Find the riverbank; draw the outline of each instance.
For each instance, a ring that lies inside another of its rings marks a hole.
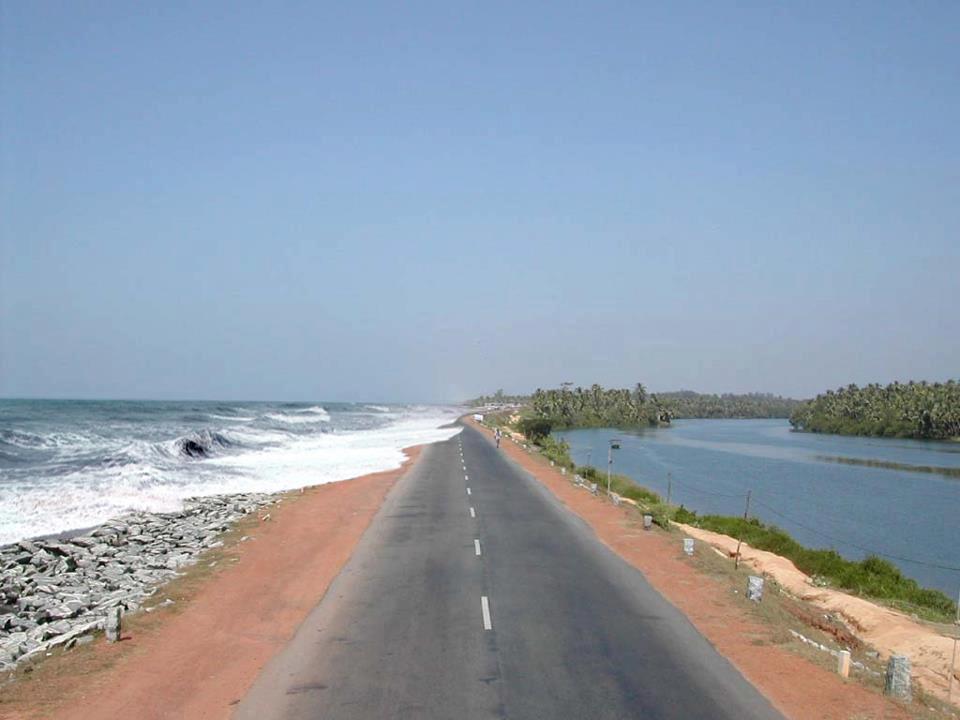
[[[133,717],[148,719],[193,717],[226,718],[270,657],[286,643],[341,569],[397,479],[415,462],[423,446],[405,449],[406,461],[401,468],[272,496],[273,504],[234,522],[221,537],[206,543],[191,565],[170,583],[159,586],[144,602],[144,612],[134,612],[124,618],[123,642],[109,644],[98,634],[93,641],[65,653],[60,647],[33,655],[40,663],[28,661],[0,678],[5,684],[0,695],[0,717],[19,720],[29,718],[98,718]],[[117,550],[102,566],[133,567],[129,552]],[[125,533],[128,543],[138,536]],[[136,577],[136,571],[119,573]]]
[[[592,527],[602,541],[645,575],[650,583],[688,617],[698,630],[788,717],[797,718],[917,718],[938,717],[919,701],[907,708],[880,695],[876,673],[883,665],[860,653],[872,667],[861,678],[862,683],[843,680],[832,671],[835,661],[824,653],[815,652],[788,632],[794,628],[824,644],[836,639],[818,629],[814,623],[824,624],[824,614],[777,592],[773,582],[764,603],[757,605],[744,600],[745,573],[703,546],[689,559],[680,550],[682,536],[676,531],[642,532],[637,512],[625,504],[618,507],[573,485],[559,467],[551,467],[548,459],[524,450],[522,444],[503,442],[502,449]]]
[[[950,443],[829,436],[791,431],[785,422],[762,420],[677,421],[670,429],[619,433],[612,430],[575,430],[556,434],[570,444],[570,456],[580,465],[597,465],[605,472],[608,439],[618,436],[621,448],[613,453],[613,470],[626,474],[645,487],[704,516],[743,517],[747,493],[751,493],[749,515],[768,526],[777,526],[810,552],[834,550],[843,559],[857,565],[873,554],[894,565],[902,577],[947,595],[929,603],[906,583],[897,583],[904,592],[893,598],[886,589],[893,569],[874,563],[859,569],[799,551],[795,563],[809,575],[833,575],[837,585],[856,594],[871,595],[877,600],[927,605],[939,613],[944,601],[955,602],[960,584],[960,566],[957,562],[954,508],[960,505],[960,483],[945,474],[922,472],[919,467],[960,469],[960,455]],[[881,581],[872,588],[860,581],[865,578]],[[760,545],[778,554],[786,554],[775,546]],[[732,529],[706,528],[736,536]]]
[[[950,663],[953,650],[953,641],[948,624],[937,625],[921,623],[897,611],[837,590],[820,586],[809,576],[799,570],[790,560],[770,552],[757,549],[744,542],[740,548],[742,562],[764,576],[773,578],[779,586],[794,597],[842,619],[858,639],[872,647],[884,658],[894,655],[906,655],[911,659],[913,675],[926,691],[944,701],[948,701]],[[736,553],[738,540],[729,536],[678,523],[678,527],[687,535],[713,546],[728,556]],[[960,702],[960,676],[955,668],[954,700]]]

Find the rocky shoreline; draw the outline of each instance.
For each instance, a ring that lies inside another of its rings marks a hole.
[[[90,633],[102,629],[107,613],[118,606],[123,614],[135,611],[165,582],[176,576],[181,568],[193,564],[203,551],[222,545],[219,538],[234,522],[279,500],[280,495],[250,493],[186,499],[183,511],[171,513],[131,513],[69,538],[26,540],[0,547],[0,671],[9,670],[19,662],[62,645],[68,646],[89,641]]]

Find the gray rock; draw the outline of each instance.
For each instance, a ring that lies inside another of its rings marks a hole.
[[[894,655],[889,659],[886,671],[884,693],[889,696],[895,697],[909,703],[912,697],[911,688],[911,664],[908,656]]]
[[[85,608],[83,605],[75,603],[69,605],[65,603],[48,609],[47,613],[50,620],[65,620],[79,615]]]
[[[92,555],[98,556],[111,555],[115,554],[116,550],[106,543],[98,543],[89,547],[89,550]]]
[[[54,555],[67,556],[71,554],[72,549],[65,545],[57,542],[40,541],[42,542],[37,543],[41,548]]]
[[[34,553],[29,563],[35,567],[39,568],[49,566],[54,560],[54,556],[43,548]]]
[[[30,595],[27,595],[17,598],[17,605],[21,611],[31,609],[41,608],[45,602],[42,598]]]
[[[70,543],[81,548],[89,548],[97,544],[99,542],[91,536],[76,536],[69,540]]]

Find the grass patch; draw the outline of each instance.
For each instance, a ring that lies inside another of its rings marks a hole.
[[[757,519],[715,515],[697,516],[694,512],[684,509],[681,521],[679,512],[675,514],[677,521],[733,537],[740,537],[752,547],[768,551],[789,559],[803,572],[830,585],[863,597],[879,600],[900,608],[906,608],[929,620],[948,623],[956,614],[956,603],[940,591],[921,587],[917,582],[904,576],[897,567],[883,558],[872,556],[858,562],[846,560],[833,550],[813,549],[802,546],[784,531],[774,525],[767,525]]]

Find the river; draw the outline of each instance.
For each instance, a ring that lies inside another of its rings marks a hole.
[[[793,432],[785,420],[676,420],[671,427],[639,430],[584,429],[554,433],[570,442],[573,460],[605,469],[610,438],[620,438],[620,449],[613,451],[613,469],[666,496],[670,481],[672,502],[704,514],[742,515],[747,491],[751,492],[750,515],[782,528],[808,547],[833,548],[847,558],[858,560],[871,553],[881,554],[922,585],[939,589],[956,599],[960,582],[960,443],[850,437]]]

